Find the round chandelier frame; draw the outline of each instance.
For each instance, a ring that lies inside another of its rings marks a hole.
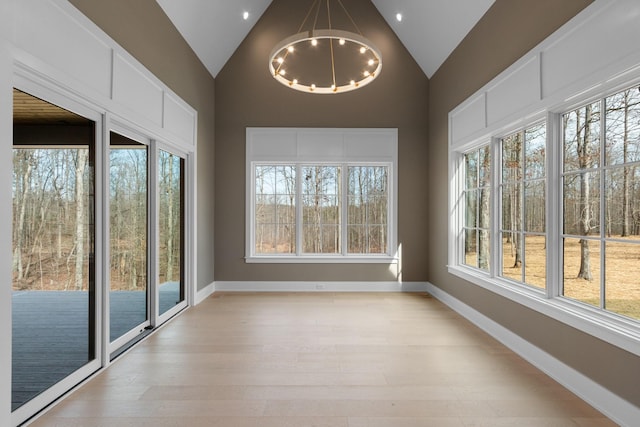
[[[333,94],[351,91],[361,88],[372,82],[380,73],[382,69],[382,54],[375,45],[361,34],[355,23],[344,7],[341,0],[337,0],[358,33],[331,28],[331,14],[329,6],[329,0],[326,0],[327,8],[327,18],[329,29],[315,29],[315,21],[312,30],[299,32],[282,40],[274,47],[269,56],[269,71],[273,78],[285,86],[298,91],[316,94]],[[330,65],[331,75],[320,82],[288,71],[289,59],[296,55],[297,50],[312,49],[321,43],[327,43],[330,59]],[[342,64],[338,64],[335,55],[338,49],[347,49],[357,59],[351,59],[356,65],[352,65],[349,71],[345,72]],[[314,0],[307,16],[300,27],[301,29],[317,3],[316,20],[319,12],[321,0]]]

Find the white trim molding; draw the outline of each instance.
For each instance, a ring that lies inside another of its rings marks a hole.
[[[392,281],[378,282],[369,282],[349,281],[345,282],[329,281],[215,281],[215,292],[404,292],[427,293],[427,282],[396,282]]]
[[[635,426],[640,418],[640,409],[569,366],[525,340],[519,336],[436,286],[427,282],[426,287],[428,293],[474,324],[520,356],[601,412],[609,418],[622,426]]]
[[[216,288],[215,283],[210,283],[210,284],[201,289],[197,290],[195,295],[194,304],[192,305],[198,305],[211,295],[216,291]]]

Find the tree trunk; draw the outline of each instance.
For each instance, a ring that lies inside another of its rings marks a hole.
[[[578,156],[578,160],[580,169],[585,169],[590,166],[590,158],[592,153],[590,151],[591,135],[590,126],[592,119],[592,108],[590,104],[585,107],[585,118],[583,138],[580,138],[580,125],[579,114],[577,114],[576,127],[576,136]],[[581,235],[585,236],[590,234],[591,222],[590,199],[590,186],[588,173],[583,171],[579,176],[580,189],[579,204],[581,210],[581,214],[579,222],[579,230]],[[580,266],[577,278],[581,278],[587,280],[592,280],[590,265],[589,241],[585,239],[580,239],[580,245],[581,252],[580,259]]]
[[[622,212],[622,228],[621,237],[626,237],[630,234],[629,227],[630,198],[629,171],[628,167],[623,167],[623,189]],[[623,161],[625,166],[629,160],[628,158],[629,134],[629,98],[630,94],[627,90],[624,96],[623,139]]]
[[[490,190],[488,186],[490,181],[489,174],[490,160],[488,147],[481,150],[480,152],[484,151],[482,164],[478,167],[486,170],[480,183],[480,199],[479,208],[480,212],[479,219],[478,265],[480,269],[489,270],[490,242],[488,230],[490,217]]]
[[[83,286],[83,280],[84,252],[86,208],[85,199],[84,178],[85,168],[88,157],[88,150],[79,149],[77,152],[77,159],[75,175],[76,220],[76,244],[75,277],[74,284],[75,290],[82,290]]]

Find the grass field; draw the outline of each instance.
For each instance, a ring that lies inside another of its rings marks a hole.
[[[605,298],[605,307],[609,311],[635,319],[640,319],[640,243],[636,236],[635,243],[631,243],[632,239],[619,239],[622,242],[606,242],[605,247],[604,260],[599,241],[591,241],[589,246],[592,280],[577,278],[580,266],[580,248],[579,239],[566,239],[564,249],[563,296],[600,308],[602,292]],[[525,245],[525,282],[532,286],[544,289],[546,283],[545,240],[543,236],[528,236]],[[503,276],[522,282],[522,265],[514,266],[514,257],[511,244],[503,240]],[[475,253],[467,253],[467,261],[468,265],[475,265]],[[601,266],[605,264],[604,290],[602,291]],[[629,240],[629,244],[623,241]]]

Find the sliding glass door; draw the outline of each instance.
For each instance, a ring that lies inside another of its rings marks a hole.
[[[118,348],[135,338],[146,330],[149,325],[148,246],[148,146],[116,132],[111,131],[110,135],[109,164],[109,254],[110,264],[109,273],[110,341],[113,347]]]
[[[95,120],[82,116],[18,90],[14,90],[13,191],[12,248],[13,252],[12,297],[12,410],[22,412],[22,408],[34,400],[49,401],[45,391],[65,381],[77,382],[99,367],[96,330],[98,319],[96,292],[95,155],[97,124]]]
[[[183,157],[160,148],[158,155],[158,256],[158,302],[159,315],[164,315],[173,311],[185,301],[184,276],[184,197],[185,190],[184,175],[185,161]]]
[[[107,114],[103,115],[60,95],[34,84],[35,92],[47,94],[39,98],[14,88],[12,258],[12,417],[15,425],[22,423],[125,351],[131,345],[187,306],[185,287],[187,277],[185,244],[186,216],[186,154],[145,136]],[[102,125],[111,130],[103,134]]]

